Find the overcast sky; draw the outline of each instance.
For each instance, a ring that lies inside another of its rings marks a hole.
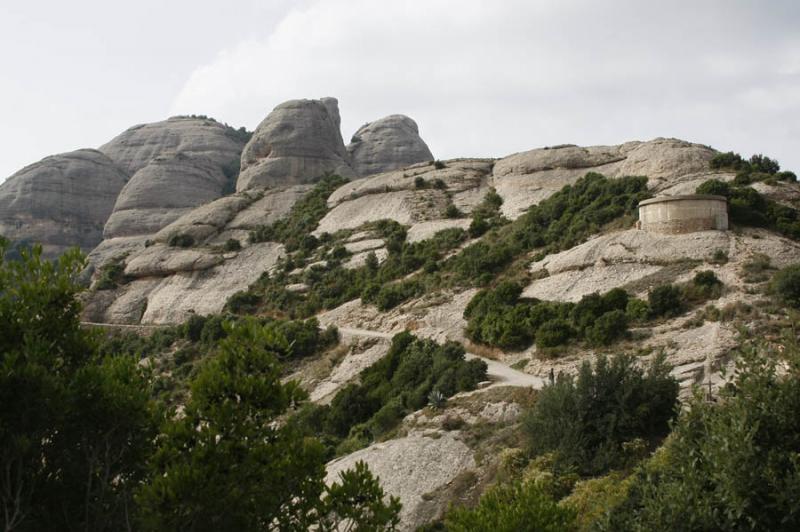
[[[110,0],[2,0],[0,14],[0,179],[47,155],[85,147],[97,147],[130,126],[179,114],[206,114],[233,125],[254,128],[274,106],[287,99],[332,96],[339,98],[345,142],[362,123],[396,112],[412,116],[437,159],[465,156],[501,156],[517,151],[559,143],[606,144],[665,136],[681,138],[747,154],[759,151],[777,158],[785,169],[800,170],[800,0],[673,0],[669,2],[570,0],[527,1],[361,0],[141,0],[121,2]]]

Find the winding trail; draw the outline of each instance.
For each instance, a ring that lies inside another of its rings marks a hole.
[[[493,382],[491,386],[503,385],[507,386],[530,387],[537,389],[541,389],[545,383],[544,379],[516,370],[500,362],[467,352],[465,357],[468,359],[478,358],[484,361],[487,365],[487,374]],[[395,333],[388,333],[348,327],[338,327],[340,334],[344,336],[351,336],[371,338],[377,338],[390,340],[394,335],[403,331],[398,331]]]

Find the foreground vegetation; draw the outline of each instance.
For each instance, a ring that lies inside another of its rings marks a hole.
[[[76,277],[84,262],[77,251],[65,254],[56,262],[42,261],[38,247],[12,263],[2,259],[6,244],[0,241],[0,450],[3,473],[0,477],[0,500],[5,530],[260,530],[277,527],[282,530],[335,530],[346,520],[362,531],[395,527],[400,502],[386,497],[377,481],[363,464],[341,475],[339,482],[327,487],[324,482],[325,447],[322,443],[276,421],[306,398],[295,382],[281,383],[279,355],[293,351],[280,326],[247,320],[221,325],[224,337],[213,352],[198,364],[198,373],[190,379],[191,394],[180,414],[153,399],[153,380],[131,355],[102,352],[96,335],[79,327]]]

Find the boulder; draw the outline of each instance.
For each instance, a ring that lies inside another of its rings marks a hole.
[[[341,136],[338,103],[335,98],[324,98],[320,100],[293,100],[280,104],[262,121],[243,150],[241,158],[241,170],[236,189],[240,191],[256,187],[293,185],[310,183],[325,174],[332,173],[351,178],[356,175],[349,163],[349,158]]]
[[[394,114],[366,124],[357,130],[347,148],[354,169],[359,176],[367,176],[406,167],[413,164],[433,160],[433,155],[426,144],[419,135],[418,126],[412,119],[404,115]]]
[[[77,246],[87,253],[102,240],[103,226],[111,212],[118,194],[128,179],[128,174],[101,152],[89,148],[48,157],[17,172],[0,185],[0,234],[14,241],[42,244],[45,257],[54,257],[70,247]]]

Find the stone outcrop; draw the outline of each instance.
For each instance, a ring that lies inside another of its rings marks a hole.
[[[326,174],[331,173],[351,178],[356,175],[349,163],[349,158],[341,136],[338,103],[335,98],[323,98],[319,100],[291,100],[278,105],[259,125],[242,152],[241,161],[241,171],[237,184],[237,191],[268,186],[283,186],[309,183]]]
[[[0,234],[12,240],[27,243],[41,243],[46,257],[54,257],[70,247],[77,246],[87,253],[102,240],[103,227],[112,209],[116,198],[128,179],[128,174],[101,152],[89,148],[72,152],[51,156],[24,168],[10,177],[0,185]]]
[[[430,437],[419,433],[413,433],[403,438],[375,444],[338,459],[328,464],[326,483],[338,482],[341,471],[353,468],[356,462],[363,461],[369,466],[370,471],[380,479],[382,487],[388,495],[399,497],[403,506],[400,515],[400,530],[414,530],[437,516],[442,509],[428,502],[424,495],[444,487],[458,476],[476,465],[471,449],[451,432],[443,432]]]
[[[404,115],[394,114],[366,124],[357,130],[347,148],[354,169],[359,176],[367,176],[406,167],[416,163],[432,161],[433,156],[427,145],[420,136],[417,124],[410,118]]]
[[[689,180],[691,176],[708,170],[710,160],[716,152],[709,147],[676,139],[659,138],[646,142],[629,142],[622,145],[582,147],[567,145],[536,149],[511,155],[497,161],[494,168],[491,184],[504,199],[503,212],[508,218],[515,218],[531,205],[538,203],[568,184],[572,184],[588,172],[597,172],[610,177],[640,175],[649,177],[648,186],[655,191]]]
[[[263,191],[248,191],[217,199],[190,211],[152,235],[147,246],[137,237],[120,237],[105,241],[93,251],[90,259],[98,265],[121,256],[127,282],[115,290],[96,291],[88,295],[84,320],[94,322],[131,324],[144,323],[155,324],[183,322],[191,313],[211,314],[220,312],[231,295],[247,288],[265,272],[270,271],[284,254],[283,246],[275,243],[249,244],[248,233],[259,225],[273,222],[287,214],[295,202],[309,189],[306,185]],[[174,235],[189,236],[194,244],[188,248],[173,247],[168,244]],[[236,240],[242,249],[227,251],[224,246],[230,240]]]
[[[244,140],[241,133],[212,119],[200,117],[174,117],[164,121],[131,127],[99,149],[130,174],[131,178],[119,194],[104,229],[104,240],[90,257],[92,265],[100,265],[109,259],[142,248],[146,240],[161,229],[196,207],[212,201],[233,190]]]

